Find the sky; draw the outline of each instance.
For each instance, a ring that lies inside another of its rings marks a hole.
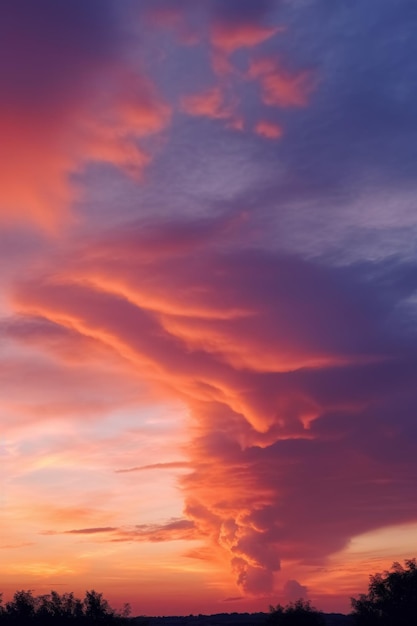
[[[349,598],[367,590],[368,575],[417,554],[417,116],[417,14],[414,0],[353,0],[348,3],[308,0],[13,0],[1,3],[0,16],[0,587],[7,599],[16,589],[33,589],[35,593],[100,590],[114,607],[130,601],[134,614],[158,615],[256,611],[303,597],[325,611],[350,611]]]

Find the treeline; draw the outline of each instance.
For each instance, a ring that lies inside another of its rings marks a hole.
[[[130,612],[130,605],[125,605],[122,611],[117,611],[110,606],[101,593],[94,591],[87,591],[83,599],[79,599],[72,593],[60,594],[54,590],[49,594],[34,596],[32,590],[22,590],[16,592],[11,600],[4,604],[0,593],[0,626],[24,626],[28,625],[35,626],[76,625],[99,624],[105,626],[113,626],[124,623]]]
[[[3,603],[0,593],[0,626],[53,626],[82,625],[92,624],[113,626],[126,623],[130,613],[130,605],[125,605],[122,611],[115,611],[104,598],[103,594],[88,590],[82,600],[69,593],[60,594],[55,591],[45,595],[34,596],[32,590],[16,592],[9,602]],[[357,598],[351,598],[352,612],[350,616],[334,616],[341,623],[339,619],[350,620],[357,626],[417,626],[417,564],[415,559],[405,560],[405,567],[395,562],[390,570],[371,576],[367,594],[362,594]],[[312,607],[308,601],[299,600],[286,606],[279,605],[270,607],[269,615],[265,615],[263,626],[325,626],[331,624],[328,616]],[[152,618],[142,619],[139,624],[151,626]],[[186,626],[188,618],[181,618],[182,623]],[[253,626],[250,614],[247,626]],[[140,618],[133,618],[136,623]]]
[[[352,612],[350,616],[355,626],[417,626],[417,566],[416,559],[405,560],[405,567],[396,562],[392,565],[391,570],[376,574],[371,576],[367,594],[362,594],[357,598],[351,598]],[[311,606],[309,602],[300,600],[285,606],[270,607],[269,624],[273,626],[326,626],[327,619],[325,615]]]

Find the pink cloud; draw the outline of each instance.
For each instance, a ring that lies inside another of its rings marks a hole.
[[[116,473],[127,473],[139,471],[143,471],[157,469],[177,469],[190,468],[190,463],[183,461],[177,461],[173,462],[156,463],[124,469],[116,470]]]
[[[2,137],[2,150],[0,160],[0,184],[2,191],[0,206],[0,221],[14,224],[34,223],[48,231],[55,231],[62,222],[69,219],[71,203],[78,197],[78,191],[70,181],[70,175],[79,171],[90,160],[110,163],[130,174],[139,175],[150,159],[150,154],[137,144],[137,139],[147,134],[158,132],[169,122],[169,107],[161,100],[153,86],[140,69],[132,69],[122,55],[122,40],[117,20],[110,18],[109,2],[99,12],[80,2],[75,2],[61,11],[49,0],[42,0],[42,7],[33,8],[28,5],[24,11],[15,3],[5,10],[0,28],[1,76],[0,133]],[[39,19],[43,8],[47,17]]]
[[[285,597],[286,597],[288,601],[293,602],[297,600],[302,598],[304,599],[308,598],[308,588],[304,585],[300,584],[297,580],[291,579],[286,581],[283,588],[283,593]]]
[[[2,133],[4,149],[1,171],[2,198],[0,209],[0,218],[4,221],[18,222],[24,218],[36,222],[46,229],[54,229],[61,220],[68,216],[69,206],[76,196],[76,192],[69,182],[69,174],[77,170],[90,160],[106,162],[120,168],[130,175],[139,176],[151,157],[135,143],[137,138],[160,131],[167,124],[169,117],[169,108],[154,97],[148,81],[136,78],[136,87],[128,90],[123,87],[107,104],[108,108],[101,107],[97,112],[94,98],[77,104],[70,103],[57,119],[53,111],[45,111],[45,120],[29,111],[24,121],[15,115],[12,120],[5,111],[0,111],[0,129]],[[25,180],[25,186],[21,185],[22,176]]]
[[[238,131],[243,130],[244,124],[244,120],[237,110],[237,100],[236,96],[230,93],[230,89],[224,85],[218,85],[200,93],[184,96],[181,100],[181,110],[189,115],[199,117],[205,117],[216,120],[223,120],[227,127]]]
[[[94,528],[88,528],[76,529],[65,531],[64,530],[65,534],[85,534],[89,535],[92,534],[111,533],[117,530],[117,528],[115,527],[96,527]]]
[[[218,552],[226,555],[242,589],[249,594],[259,594],[273,589],[282,560],[321,564],[327,556],[345,547],[352,536],[384,524],[414,519],[417,511],[412,504],[405,510],[394,503],[412,502],[413,484],[403,480],[409,469],[407,453],[387,461],[382,449],[402,449],[407,441],[406,422],[396,430],[383,427],[390,389],[399,391],[414,376],[409,364],[386,358],[385,334],[379,331],[370,294],[345,272],[295,258],[235,247],[229,220],[212,225],[188,224],[188,229],[164,228],[120,231],[60,259],[60,273],[16,285],[14,306],[23,316],[40,318],[108,348],[126,362],[133,376],[145,381],[161,398],[178,398],[188,406],[195,423],[187,453],[186,473],[179,478],[185,502],[185,519],[154,527],[142,526],[124,531],[115,540],[161,541],[202,539]],[[150,463],[132,469],[161,468],[166,464]],[[228,252],[222,252],[221,241],[228,241]],[[385,511],[386,497],[395,505]],[[190,264],[190,251],[199,250]]]
[[[138,525],[134,528],[130,529],[119,529],[116,537],[110,540],[114,542],[133,541],[142,541],[156,543],[171,541],[193,540],[201,538],[201,534],[197,532],[194,524],[191,520],[185,519],[175,519],[163,524],[146,524]]]
[[[214,46],[223,50],[228,54],[240,48],[251,48],[264,42],[283,30],[281,27],[272,27],[264,26],[252,22],[230,21],[216,21],[212,27],[210,40]]]
[[[303,107],[307,105],[311,94],[315,88],[315,82],[310,71],[304,70],[292,73],[285,69],[276,59],[269,57],[263,57],[251,62],[248,73],[248,78],[259,81],[263,102],[269,106],[288,107]]]
[[[142,524],[131,527],[119,527],[111,526],[78,528],[69,530],[51,531],[44,531],[43,534],[86,535],[97,535],[100,542],[104,540],[112,542],[129,542],[133,541],[157,543],[169,541],[190,540],[199,539],[200,535],[195,533],[195,527],[193,522],[187,519],[174,519],[162,524]],[[106,540],[102,537],[106,535],[110,535]]]
[[[0,363],[0,373],[4,397],[3,406],[5,413],[1,421],[4,437],[12,437],[34,427],[59,419],[62,429],[67,422],[81,420],[94,421],[99,417],[110,414],[116,409],[126,408],[149,400],[146,390],[138,384],[137,379],[118,354],[108,346],[60,324],[54,324],[39,318],[18,317],[6,320],[0,326],[0,334],[4,351]],[[106,387],[106,398],[101,392]]]
[[[223,90],[218,86],[212,88],[197,94],[186,96],[182,99],[181,107],[183,111],[193,116],[198,116],[207,117],[215,119],[222,119],[230,117],[230,110],[226,105]]]
[[[255,133],[268,139],[278,139],[283,136],[283,131],[282,127],[275,123],[266,121],[267,120],[260,120],[255,126]]]

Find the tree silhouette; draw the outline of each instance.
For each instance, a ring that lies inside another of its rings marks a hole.
[[[114,610],[104,598],[102,594],[93,590],[87,591],[83,600],[76,598],[73,593],[65,593],[61,595],[55,591],[44,595],[34,596],[31,590],[21,590],[14,593],[13,599],[2,606],[2,597],[0,593],[0,626],[12,626],[17,625],[21,626],[32,625],[50,626],[85,625],[95,624],[103,626],[125,623],[130,609],[129,605],[125,605],[121,613]]]
[[[52,590],[50,594],[39,596],[37,606],[36,615],[40,622],[45,625],[57,623],[64,624],[72,623],[76,620],[81,621],[84,616],[83,605],[82,601],[75,597],[73,593],[65,593],[62,595]]]
[[[367,594],[361,594],[358,599],[352,598],[351,600],[355,622],[359,626],[415,626],[417,622],[417,568],[416,559],[405,560],[405,568],[397,562],[393,563],[391,570],[371,576]]]
[[[110,606],[103,596],[104,595],[93,590],[91,591],[87,591],[83,602],[84,608],[84,613],[87,619],[92,622],[111,623],[114,619],[116,615],[115,611]]]
[[[37,603],[36,599],[33,595],[31,590],[21,590],[15,592],[12,601],[6,603],[6,608],[5,612],[11,623],[24,624],[32,621],[36,613],[36,607]]]
[[[324,626],[325,623],[324,618],[322,613],[311,606],[310,602],[300,599],[293,603],[291,603],[284,607],[279,604],[275,607],[271,606],[267,623],[275,626]]]

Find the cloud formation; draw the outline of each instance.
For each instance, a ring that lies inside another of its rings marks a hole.
[[[314,87],[312,76],[309,72],[304,71],[292,74],[280,67],[280,63],[276,59],[264,57],[253,61],[249,67],[248,76],[251,79],[255,79],[259,80],[263,102],[267,105],[282,107],[299,107],[306,106],[308,102],[309,94],[313,91]]]
[[[26,0],[22,0],[5,7],[0,28],[0,67],[2,98],[0,105],[0,130],[2,139],[0,219],[4,222],[20,223],[34,222],[48,230],[54,230],[64,218],[68,218],[71,204],[78,196],[69,177],[90,161],[110,163],[133,175],[139,175],[151,157],[136,142],[137,138],[160,131],[169,121],[169,108],[157,95],[153,85],[140,68],[132,68],[123,57],[123,14],[113,0],[64,3],[45,0],[35,6]]]
[[[90,535],[88,534],[106,533],[115,531],[117,529],[113,527],[99,527],[97,528],[92,528],[76,529],[65,531],[67,535],[68,534],[85,534]]]
[[[18,0],[5,9],[0,28],[0,129],[3,149],[0,158],[0,247],[3,252],[0,303],[1,456],[6,475],[7,529],[3,546],[16,546],[18,575],[43,576],[70,570],[86,583],[107,568],[96,567],[98,555],[124,582],[164,574],[174,589],[170,606],[178,607],[178,568],[185,580],[221,598],[235,598],[237,582],[243,608],[263,609],[265,598],[328,595],[331,580],[344,593],[358,580],[347,572],[343,583],[325,569],[332,558],[345,561],[354,541],[381,543],[376,529],[416,523],[416,391],[416,115],[414,6],[410,0],[355,2],[346,11],[322,1],[234,0],[147,0],[122,3],[111,0],[40,0],[35,7],[27,0]],[[160,570],[148,570],[154,556]]]
[[[351,537],[385,525],[412,521],[417,514],[411,495],[416,486],[410,478],[410,456],[388,454],[388,450],[413,450],[414,430],[412,417],[417,399],[410,385],[415,376],[416,356],[407,339],[386,323],[398,301],[380,297],[380,281],[386,281],[386,267],[379,279],[367,277],[363,267],[338,268],[256,250],[218,250],[221,229],[213,240],[210,228],[199,243],[199,255],[190,266],[188,238],[174,246],[176,228],[165,239],[167,255],[140,243],[154,240],[153,233],[130,228],[136,246],[124,245],[122,256],[118,253],[120,238],[116,233],[78,253],[76,260],[60,258],[60,275],[20,284],[15,295],[15,304],[21,315],[42,317],[83,337],[90,337],[124,357],[150,385],[187,403],[199,427],[187,453],[190,472],[181,477],[187,520],[152,529],[139,527],[127,535],[156,542],[174,538],[207,538],[228,554],[238,583],[246,593],[271,592],[282,559],[319,564],[327,556],[344,548]],[[400,413],[395,426],[391,423],[393,410]],[[389,288],[394,295],[398,289],[395,279]],[[165,466],[153,463],[140,469]]]

